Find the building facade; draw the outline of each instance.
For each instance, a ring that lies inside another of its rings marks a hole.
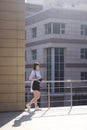
[[[24,110],[25,106],[25,4],[24,0],[0,0],[0,112],[3,111],[13,111]]]
[[[87,79],[87,12],[85,11],[71,9],[59,8],[55,8],[51,7],[53,8],[46,9],[34,14],[35,15],[30,16],[26,18],[26,79],[28,79],[30,73],[32,68],[32,66],[35,61],[39,61],[41,65],[41,69],[42,77],[46,80],[83,80]],[[56,100],[56,98],[65,98],[63,94],[65,90],[65,86],[64,83],[55,83],[51,84],[51,98]],[[55,106],[55,104],[52,105]]]
[[[32,15],[37,12],[41,11],[43,8],[43,6],[41,5],[35,4],[31,4],[27,2],[26,4],[25,2],[26,15],[26,17]]]

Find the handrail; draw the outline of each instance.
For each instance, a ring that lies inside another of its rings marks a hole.
[[[66,91],[66,93],[67,94],[63,93],[68,96],[69,94],[70,98],[71,99],[67,99],[68,102],[70,102],[71,110],[73,105],[73,90],[74,86],[73,88],[73,83],[77,83],[75,84],[79,83],[87,83],[87,82],[87,80],[62,80],[58,81],[60,80],[54,80],[56,81],[52,80],[51,81],[49,80],[45,80],[41,81],[41,84],[45,84],[43,83],[47,84],[48,87],[45,88],[48,90],[47,93],[48,101],[44,101],[44,102],[48,102],[48,108],[50,108],[50,106],[51,102],[63,102],[61,100],[59,101],[51,101],[50,97],[51,97],[51,95],[50,88],[51,90],[50,85],[52,83],[69,83],[69,85],[67,87],[63,86],[65,87],[60,87],[66,89],[67,88],[68,89],[69,87],[69,92]],[[83,86],[74,87],[77,88],[84,88],[82,87],[87,88],[87,85],[87,84],[86,85],[86,86],[81,84]],[[25,81],[25,84],[29,84],[32,82],[28,80],[29,81]],[[87,101],[87,99],[81,99],[86,101]],[[74,101],[78,101],[79,100],[74,100]],[[84,93],[83,91],[82,94]],[[66,102],[65,100],[64,102]],[[80,91],[80,93],[81,93],[81,92]],[[86,93],[85,92],[85,94],[86,94]]]
[[[76,82],[74,83],[78,82],[76,83],[81,82],[87,82],[87,80],[59,80],[61,81],[57,80],[53,81],[55,80],[44,80],[40,82],[43,83],[56,83],[65,82],[69,83],[67,82],[73,82],[71,83]],[[31,83],[31,81],[27,80],[29,81],[25,81],[25,83]]]

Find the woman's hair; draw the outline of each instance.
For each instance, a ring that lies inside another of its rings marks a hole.
[[[41,64],[38,63],[40,62],[35,62],[33,66],[33,69],[36,70],[36,66]]]

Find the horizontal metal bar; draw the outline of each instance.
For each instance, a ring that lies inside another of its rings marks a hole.
[[[61,82],[68,83],[73,82],[71,83],[76,82],[74,83],[83,82],[87,82],[87,80],[59,80],[61,81],[57,80],[55,81],[51,80],[51,81],[44,80],[39,83],[61,83],[59,82],[63,83]],[[26,85],[28,83],[31,83],[31,81],[27,80],[29,81],[25,81]]]
[[[71,102],[71,100],[58,100],[60,101],[56,100],[58,101],[50,101],[50,103],[56,103],[65,102],[63,103],[67,102]],[[73,100],[73,102],[76,101],[80,102],[81,101],[87,101],[87,99],[83,99],[79,100]],[[48,103],[48,101],[45,101],[41,102],[40,100],[40,103]]]

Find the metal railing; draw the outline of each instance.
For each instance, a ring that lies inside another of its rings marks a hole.
[[[50,109],[51,105],[53,107],[52,103],[53,104],[54,104],[55,107],[57,103],[58,104],[65,104],[64,106],[70,106],[72,108],[73,105],[87,105],[87,80],[64,80],[64,81],[63,80],[59,81],[42,81],[41,84],[41,92],[42,92],[41,96],[43,100],[39,102],[44,104],[46,103],[49,109]],[[54,90],[55,88],[55,82],[56,84],[60,83],[64,83],[64,86],[60,86],[62,87],[56,85],[56,89],[63,88],[64,91],[62,92],[53,92],[51,91],[53,88],[52,84],[54,84]],[[25,84],[26,82],[26,86],[29,86],[26,88],[30,88],[30,85],[31,81],[26,81]],[[30,91],[29,89],[28,93],[29,91],[29,96],[33,96],[32,95]],[[62,100],[58,97],[63,97],[63,99]],[[47,100],[45,101],[44,97],[46,98],[47,96]],[[54,98],[54,102],[53,99],[50,97],[53,97]],[[57,100],[55,100],[55,96],[56,98],[57,96]],[[45,83],[45,87],[44,85]],[[57,105],[59,106],[61,105]]]

